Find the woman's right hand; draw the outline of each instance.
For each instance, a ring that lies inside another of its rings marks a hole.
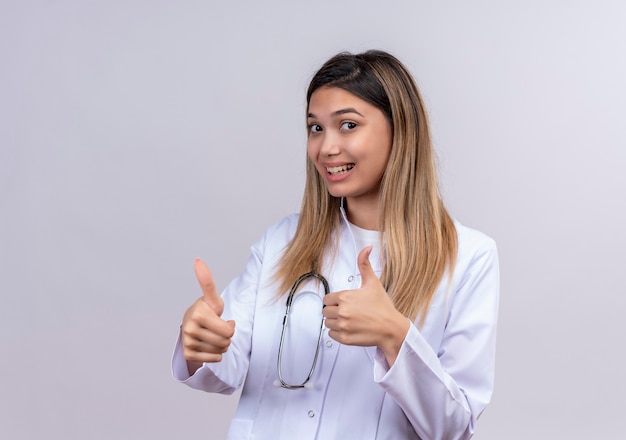
[[[193,375],[197,369],[201,367],[203,362],[220,362],[223,354],[227,351],[235,329],[235,324],[233,320],[226,321],[221,318],[224,308],[224,304],[216,289],[212,275],[207,265],[199,259],[195,259],[194,267],[195,273],[203,293],[202,297],[195,301],[185,312],[181,328],[182,338],[183,355],[187,362],[189,374]]]

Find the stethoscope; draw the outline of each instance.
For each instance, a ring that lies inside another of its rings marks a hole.
[[[274,385],[284,388],[292,390],[304,388],[308,389],[312,389],[312,384],[310,384],[310,380],[314,372],[320,349],[324,326],[324,318],[322,317],[316,349],[312,364],[307,376],[302,383],[296,385],[287,383],[282,376],[282,358],[283,344],[285,337],[288,321],[289,313],[292,305],[293,299],[301,283],[310,278],[314,278],[320,281],[324,288],[324,296],[330,292],[328,281],[321,275],[313,271],[303,275],[298,278],[292,287],[286,301],[286,310],[283,318],[282,329],[278,353],[277,365],[278,375],[278,380]]]

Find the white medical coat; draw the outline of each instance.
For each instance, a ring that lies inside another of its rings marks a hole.
[[[190,377],[183,357],[179,335],[172,362],[173,378],[194,388],[228,395],[244,385],[236,414],[230,425],[228,439],[319,439],[421,439],[426,440],[469,439],[474,432],[476,420],[491,398],[494,378],[495,341],[499,288],[499,276],[496,246],[493,240],[481,233],[456,223],[458,238],[458,255],[451,283],[444,277],[434,297],[423,326],[411,325],[394,364],[390,369],[384,356],[376,347],[361,347],[338,344],[324,331],[317,365],[311,381],[313,389],[288,390],[277,386],[277,355],[285,307],[285,297],[277,299],[272,276],[283,251],[295,233],[298,217],[294,214],[268,229],[262,239],[255,244],[244,272],[227,286],[222,295],[225,303],[223,318],[236,320],[236,330],[228,351],[220,363],[206,363]],[[290,318],[302,342],[288,343],[283,354],[283,366],[296,382],[308,372],[320,328],[321,298],[315,295],[304,295],[298,318]],[[322,273],[328,280],[331,292],[360,287],[360,275],[357,264],[358,251],[344,213],[337,255],[325,261]],[[374,271],[381,275],[380,258],[370,258]]]

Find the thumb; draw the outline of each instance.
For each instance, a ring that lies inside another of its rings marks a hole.
[[[367,246],[366,248],[362,249],[358,256],[357,260],[359,269],[361,276],[361,287],[364,287],[374,281],[379,282],[378,278],[374,272],[369,260],[370,255],[372,250],[372,246]]]
[[[203,299],[218,316],[221,316],[224,306],[223,300],[218,294],[212,274],[208,266],[203,261],[198,258],[196,258],[194,262],[194,268],[195,274],[203,293]]]

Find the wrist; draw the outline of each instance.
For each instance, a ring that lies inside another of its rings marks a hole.
[[[390,324],[387,328],[384,339],[379,347],[383,353],[390,368],[394,364],[409,330],[411,323],[404,315],[398,313],[398,319],[390,320]]]
[[[203,366],[203,362],[186,360],[189,376],[193,376],[197,370],[201,368]]]

